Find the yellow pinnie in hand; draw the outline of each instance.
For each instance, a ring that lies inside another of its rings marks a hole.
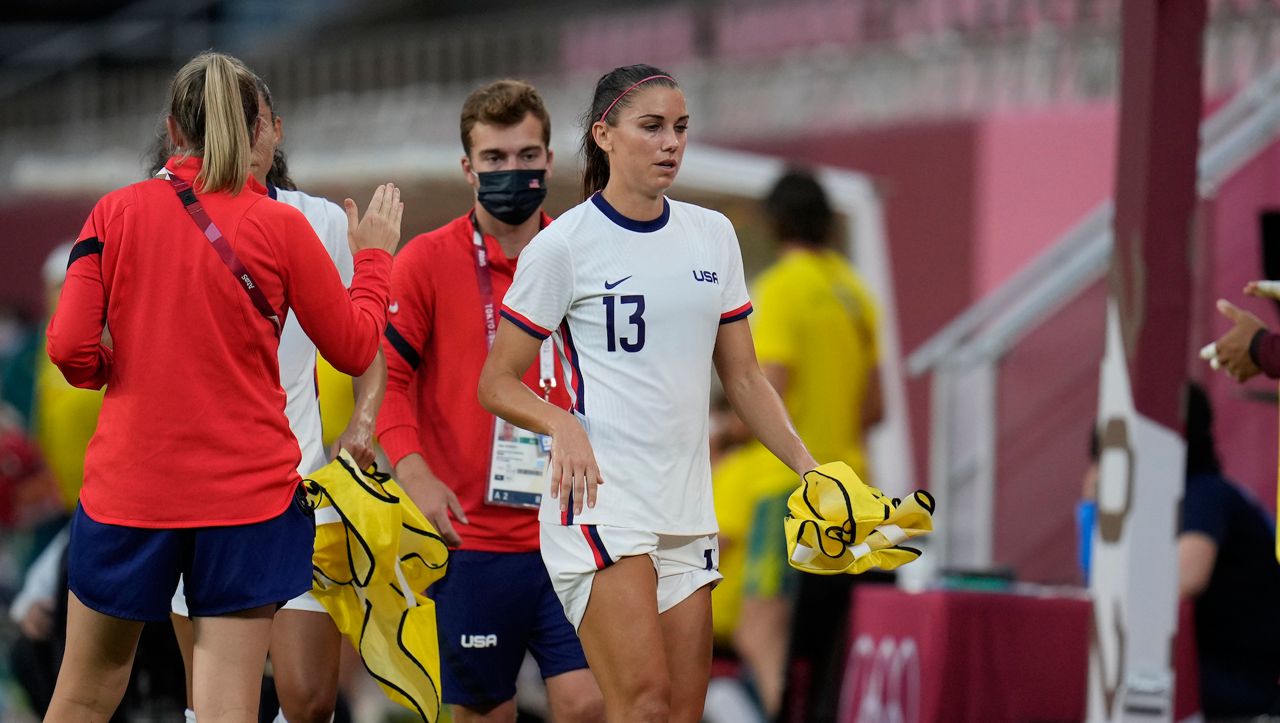
[[[866,485],[848,465],[841,461],[823,465],[805,474],[803,483],[788,499],[789,514],[785,523],[790,566],[806,572],[829,575],[846,573],[857,574],[872,569],[890,570],[917,559],[921,554],[918,549],[900,546],[903,542],[931,531],[935,501],[928,492],[918,491],[904,500],[889,498],[876,488]]]

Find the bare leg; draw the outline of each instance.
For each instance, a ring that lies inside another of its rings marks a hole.
[[[193,710],[194,702],[192,690],[192,661],[194,645],[194,635],[192,621],[187,617],[171,612],[170,619],[183,661],[186,683],[186,707]]]
[[[46,720],[53,721],[75,721],[79,723],[106,723],[115,711],[126,689],[143,623],[115,618],[95,611],[82,604],[74,593],[69,593],[67,645]]]
[[[712,640],[711,589],[708,585],[701,588],[672,608],[659,616],[671,688],[671,721],[678,723],[698,723],[703,715],[712,659]]]
[[[603,695],[607,721],[614,723],[666,723],[671,710],[671,692],[665,656],[665,644],[656,609],[656,574],[649,556],[624,557],[613,565],[595,574],[590,598],[579,631],[585,653]]]
[[[256,723],[258,711],[262,676],[268,648],[275,605],[268,605],[229,615],[214,617],[198,617],[194,619],[193,693],[197,717],[200,723]]]
[[[768,718],[772,719],[779,713],[785,680],[792,607],[789,599],[780,596],[767,598],[746,597],[742,602],[741,623],[734,632],[733,645],[751,671]]]
[[[451,706],[451,711],[454,723],[513,723],[517,717],[517,709],[514,700],[509,700],[487,708],[474,708],[455,705]]]
[[[558,723],[597,723],[605,719],[605,709],[600,689],[590,669],[582,669],[568,672],[545,679],[553,719]]]
[[[328,614],[310,611],[285,609],[276,614],[271,633],[270,653],[274,670],[276,689],[285,718],[290,723],[327,723],[332,719],[336,705],[342,640],[341,635]]]

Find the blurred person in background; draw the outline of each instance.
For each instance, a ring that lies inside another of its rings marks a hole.
[[[9,652],[9,661],[15,678],[25,692],[32,710],[39,716],[44,717],[51,700],[65,643],[66,605],[66,550],[70,531],[64,528],[43,550],[26,572],[20,589],[10,604],[8,612],[10,619],[18,628],[18,636]]]
[[[271,633],[270,655],[275,689],[281,706],[276,722],[305,723],[330,721],[336,706],[342,638],[322,604],[308,591],[291,600],[276,614]],[[321,242],[344,285],[350,286],[353,272],[353,258],[348,237],[348,219],[343,209],[330,201],[298,191],[289,174],[286,158],[280,146],[284,138],[283,120],[277,111],[268,86],[260,78],[257,83],[258,112],[266,125],[251,148],[250,173],[272,199],[300,210]],[[296,314],[285,321],[277,352],[280,384],[286,394],[285,413],[302,455],[297,472],[304,476],[330,461],[323,438],[321,412],[317,396],[317,347],[300,325]],[[363,468],[374,462],[373,428],[385,385],[385,364],[380,349],[365,374],[356,378],[354,411],[335,446],[346,449]],[[189,697],[192,658],[192,627],[181,583],[173,601],[172,618],[188,673]],[[162,150],[152,173],[162,170],[167,154]],[[295,242],[306,243],[311,240],[299,237]],[[195,719],[189,708],[188,719]]]
[[[70,385],[46,354],[40,354],[32,361],[35,368],[35,393],[32,424],[39,450],[56,485],[66,513],[58,533],[43,546],[37,558],[25,573],[21,589],[9,607],[9,616],[19,627],[20,635],[11,652],[13,668],[35,712],[43,717],[50,703],[65,643],[66,621],[66,550],[70,532],[65,522],[76,504],[83,479],[85,450],[96,426],[103,395],[100,390],[79,389]],[[68,242],[58,246],[48,256],[42,268],[47,316],[51,318],[64,281],[73,243]]]
[[[757,357],[769,382],[782,398],[801,438],[817,458],[845,460],[865,480],[870,481],[865,446],[866,431],[881,420],[883,413],[878,365],[877,307],[869,288],[846,258],[833,247],[836,219],[824,190],[810,171],[792,168],[777,180],[762,204],[773,235],[779,241],[779,259],[754,281],[752,295],[756,314],[751,323]],[[846,611],[850,577],[825,578],[795,574],[788,566],[783,521],[787,513],[787,499],[796,486],[794,475],[757,440],[725,455],[715,471],[716,500],[728,545],[741,546],[743,572],[740,611],[726,610],[735,620],[732,642],[751,674],[767,718],[774,719],[780,713],[797,585],[812,587],[831,597],[831,615]],[[729,532],[742,529],[742,538]]]
[[[17,626],[18,637],[8,651],[13,673],[24,689],[33,708],[42,713],[50,701],[64,638],[57,624],[65,619],[65,577],[59,574],[65,556],[67,512],[58,489],[20,415],[6,404],[0,403],[0,558],[4,558],[0,574],[0,595],[7,600],[11,591],[18,589],[8,607],[8,616]]]
[[[553,717],[559,721],[602,720],[603,702],[578,639],[556,597],[539,553],[537,507],[504,505],[489,492],[499,468],[496,436],[511,442],[515,432],[504,421],[497,436],[493,416],[480,407],[476,394],[482,368],[497,329],[498,313],[528,244],[552,220],[541,210],[552,165],[549,116],[537,90],[521,81],[500,80],[474,90],[463,104],[460,122],[462,175],[475,192],[474,206],[449,224],[410,240],[395,260],[392,281],[392,303],[383,347],[388,367],[387,399],[378,420],[378,436],[400,483],[453,549],[447,574],[428,591],[436,605],[441,650],[442,694],[457,721],[515,721],[516,678],[527,650],[532,653],[545,680]],[[522,381],[561,409],[570,405],[562,376],[557,374],[549,346],[537,361],[520,369]]]
[[[671,76],[649,65],[616,67],[597,81],[584,127],[584,200],[539,234],[526,250],[502,310],[503,320],[480,380],[480,399],[487,409],[523,428],[552,436],[551,495],[543,495],[540,515],[542,556],[567,616],[577,627],[612,721],[699,721],[703,715],[712,655],[711,587],[722,578],[717,569],[717,528],[711,486],[708,433],[711,367],[719,374],[728,400],[747,427],[797,475],[816,466],[756,361],[750,325],[743,323],[751,311],[735,229],[722,214],[665,197],[682,164],[689,121],[684,94]],[[553,330],[573,376],[573,413],[547,403],[520,380]]]
[[[56,482],[69,515],[78,501],[84,474],[85,451],[96,427],[103,398],[103,390],[78,388],[70,384],[46,354],[40,354],[35,361],[35,401],[33,417],[33,430],[41,452]],[[73,244],[69,241],[51,252],[42,268],[48,317],[52,317],[65,278]]]
[[[363,219],[349,198],[345,205],[356,254],[350,294],[306,219],[298,210],[271,201],[249,170],[253,144],[272,124],[259,114],[257,77],[231,56],[210,52],[194,57],[172,80],[166,128],[173,152],[164,175],[114,191],[99,200],[72,251],[67,278],[48,332],[49,356],[74,386],[106,390],[99,424],[86,454],[84,486],[70,532],[68,643],[48,716],[50,720],[104,721],[115,711],[128,679],[143,620],[167,620],[173,591],[181,574],[194,623],[193,700],[203,723],[256,721],[260,682],[277,606],[310,589],[314,522],[300,491],[300,451],[286,419],[276,354],[282,321],[291,310],[320,349],[342,370],[362,375],[376,355],[388,297],[390,266],[403,208],[393,185],[379,186]]]
[[[40,333],[33,320],[18,304],[0,303],[0,399],[18,413],[24,424],[29,425],[32,416],[35,364]]]
[[[1097,517],[1097,491],[1099,475],[1098,465],[1100,440],[1097,428],[1091,425],[1089,439],[1089,458],[1091,462],[1082,478],[1082,492],[1076,508],[1077,560],[1084,586],[1089,587],[1091,578],[1092,548],[1092,533]]]
[[[1280,607],[1280,566],[1274,554],[1275,524],[1270,515],[1237,484],[1224,476],[1214,440],[1212,406],[1202,387],[1192,382],[1186,387],[1186,477],[1177,547],[1179,596],[1193,602],[1201,705],[1207,720],[1237,720],[1262,715],[1280,715],[1280,618],[1275,613]],[[1085,490],[1095,487],[1100,443],[1096,431],[1091,446],[1092,464],[1085,477]],[[1092,540],[1092,528],[1080,530],[1085,539]]]

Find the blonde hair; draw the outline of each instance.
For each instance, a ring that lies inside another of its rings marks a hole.
[[[257,77],[242,62],[232,56],[213,52],[203,52],[190,61],[174,76],[170,91],[170,114],[190,146],[179,151],[188,156],[203,156],[203,163],[196,180],[198,189],[208,192],[228,191],[236,195],[248,181],[251,146],[250,132],[258,118]]]

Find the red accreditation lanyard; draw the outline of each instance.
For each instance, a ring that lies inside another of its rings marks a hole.
[[[489,267],[488,256],[482,233],[479,228],[477,218],[474,211],[470,215],[470,220],[473,230],[473,247],[475,267],[486,331],[487,348],[491,349],[496,338],[497,330],[497,314],[493,291],[492,272]],[[549,400],[551,390],[555,388],[554,361],[552,346],[548,341],[544,341],[540,349],[539,360],[540,377],[539,382],[544,398]]]
[[[497,328],[497,317],[493,292],[492,273],[489,268],[487,251],[484,243],[483,236],[478,226],[477,218],[473,210],[469,218],[473,229],[473,248],[476,274],[484,316],[486,331],[487,348],[491,349],[496,338]]]

